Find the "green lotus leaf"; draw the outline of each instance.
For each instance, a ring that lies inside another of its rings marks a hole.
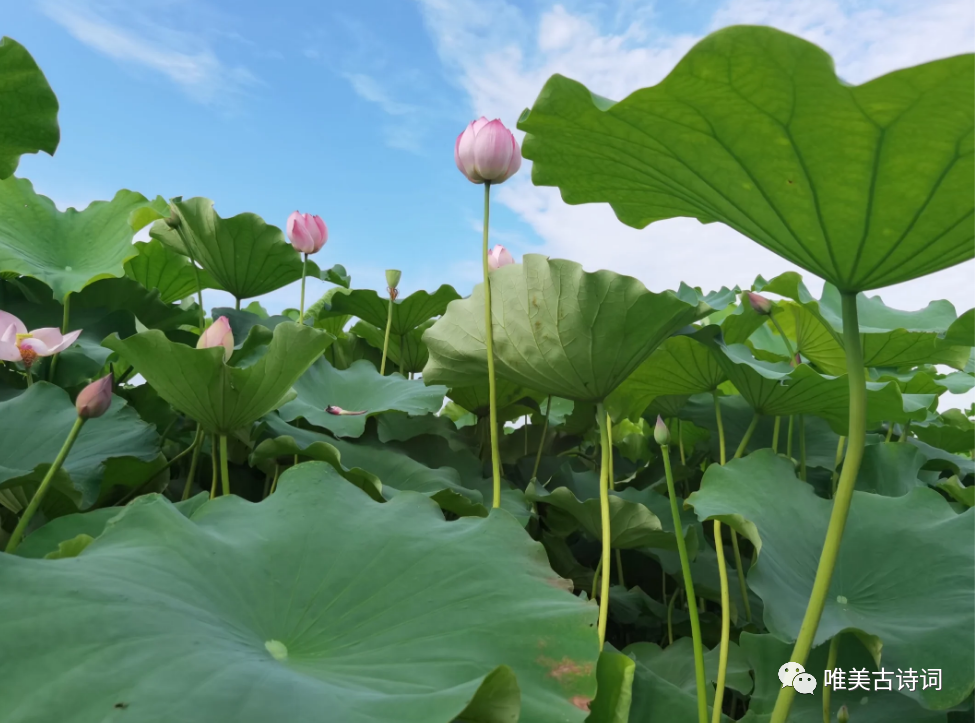
[[[852,670],[866,670],[870,673],[867,691],[860,687],[855,690],[834,690],[831,694],[832,722],[841,705],[847,705],[851,721],[858,723],[948,723],[946,713],[926,710],[897,691],[897,676],[888,676],[892,683],[892,690],[873,691],[874,671],[880,670],[863,644],[852,633],[841,637],[838,645],[836,667],[847,673]],[[779,668],[789,659],[793,646],[770,635],[758,635],[743,631],[740,636],[740,647],[754,673],[755,687],[749,702],[749,709],[740,723],[768,723],[782,685],[778,677]],[[805,669],[817,678],[817,688],[812,695],[796,695],[788,719],[790,723],[823,723],[822,687],[829,645],[824,644],[812,649]]]
[[[889,670],[938,668],[944,670],[941,690],[930,688],[906,694],[933,710],[945,709],[962,702],[972,693],[975,676],[975,611],[969,603],[975,596],[975,550],[970,543],[975,531],[975,509],[958,515],[936,491],[919,487],[898,498],[854,491],[849,525],[845,533],[814,644],[820,644],[846,629],[879,639],[879,662]],[[707,468],[700,490],[687,499],[700,519],[721,519],[751,540],[761,552],[757,562],[748,572],[748,584],[765,602],[764,621],[771,633],[784,640],[794,640],[810,594],[833,502],[817,497],[810,486],[797,480],[790,462],[763,449],[742,459]],[[936,590],[940,604],[932,611],[930,594]]]
[[[662,649],[658,645],[647,642],[637,642],[626,647],[623,652],[638,664],[650,669],[679,687],[694,695],[696,690],[693,650],[691,638],[684,637],[674,640],[674,643]],[[729,642],[728,653],[726,687],[747,694],[751,692],[753,684],[748,660],[739,646],[733,642]],[[705,675],[710,684],[708,688],[708,701],[713,704],[714,690],[712,686],[717,679],[720,649],[716,647],[704,651]]]
[[[480,418],[489,417],[489,385],[486,373],[483,377],[475,382],[464,386],[453,387],[449,389],[447,395],[451,400],[464,409]],[[513,407],[525,405],[529,400],[534,400],[537,404],[536,394],[530,390],[499,377],[496,381],[496,391],[495,395],[499,421],[511,418],[509,412]]]
[[[320,358],[293,384],[297,397],[282,406],[279,412],[284,420],[289,422],[301,417],[339,437],[359,437],[364,433],[368,418],[386,411],[400,411],[415,415],[439,412],[443,404],[446,387],[426,386],[418,381],[411,381],[396,374],[384,376],[367,360],[356,361],[347,370],[336,370],[325,358]],[[357,415],[338,415],[329,413],[326,409],[333,406],[348,411],[366,413]]]
[[[255,311],[218,307],[211,310],[211,318],[216,319],[222,316],[227,317],[234,337],[235,349],[229,363],[233,366],[242,368],[253,365],[266,353],[267,347],[273,339],[273,329],[283,323],[294,323],[290,318],[280,315],[268,316],[256,301],[247,307]]]
[[[449,303],[461,298],[455,289],[448,285],[443,285],[431,294],[421,290],[394,301],[390,334],[398,337],[407,333],[429,320],[444,314]],[[319,314],[319,318],[335,315],[351,315],[385,331],[388,318],[389,299],[380,296],[376,291],[368,289],[357,289],[347,293],[335,294],[330,300],[331,309]]]
[[[39,279],[51,288],[57,301],[62,302],[69,293],[77,292],[98,279],[124,276],[124,262],[136,255],[137,251],[132,244],[133,232],[128,222],[129,214],[149,202],[141,194],[126,190],[119,191],[112,201],[96,201],[80,212],[72,208],[64,212],[59,211],[48,197],[36,194],[30,181],[12,177],[0,182],[0,272],[10,272]]]
[[[128,260],[125,265],[125,274],[147,289],[158,289],[162,302],[169,303],[176,302],[191,296],[197,292],[197,278],[202,289],[220,288],[207,271],[198,268],[195,274],[189,258],[174,251],[154,238],[148,242],[135,243],[138,255]]]
[[[0,180],[7,179],[16,171],[21,155],[42,151],[53,156],[59,143],[60,133],[57,116],[59,104],[43,73],[27,50],[16,41],[4,36],[0,41]]]
[[[197,197],[187,200],[173,199],[172,203],[182,224],[179,231],[169,227],[164,219],[156,221],[151,228],[150,235],[178,253],[194,258],[222,288],[239,300],[259,296],[273,291],[301,278],[302,272],[302,257],[287,241],[281,229],[266,223],[256,214],[244,213],[225,219],[216,214],[210,199]],[[320,276],[320,271],[313,261],[308,261],[308,275]]]
[[[325,281],[335,284],[345,289],[349,289],[351,281],[351,277],[347,272],[344,266],[339,263],[330,268],[321,270],[320,274],[320,278]]]
[[[963,394],[975,388],[975,376],[968,372],[960,371],[950,373],[946,375],[940,375],[936,377],[937,383],[943,386],[952,394]]]
[[[925,468],[929,470],[948,470],[963,477],[975,474],[975,460],[969,457],[960,456],[930,445],[916,438],[908,437],[906,443],[917,448],[927,460]]]
[[[586,718],[587,723],[628,723],[632,698],[632,689],[635,664],[631,658],[608,646],[600,654],[597,664],[597,693],[595,699],[589,705],[590,715]]]
[[[17,396],[0,403],[0,448],[3,452],[0,462],[0,489],[39,483],[49,467],[54,461],[77,418],[75,406],[65,391],[46,382],[38,382]],[[156,459],[159,452],[159,437],[152,426],[140,420],[136,412],[120,397],[115,396],[109,410],[102,416],[86,422],[56,478],[61,484],[57,487],[73,498],[80,509],[88,508],[97,500],[106,462],[111,458],[129,457],[148,462]]]
[[[207,432],[227,435],[256,421],[285,402],[292,385],[335,339],[326,333],[294,324],[280,324],[274,329],[272,341],[266,354],[254,364],[242,370],[224,364],[222,348],[196,349],[171,341],[159,330],[146,331],[123,340],[115,336],[105,340],[104,344],[124,357],[156,390],[162,398],[200,423]]]
[[[598,642],[595,629],[596,607],[567,593],[546,562],[542,549],[504,512],[446,522],[435,505],[417,494],[404,494],[386,504],[375,504],[324,464],[308,464],[285,473],[276,493],[257,505],[232,496],[208,502],[188,520],[160,497],[144,498],[127,507],[81,555],[68,562],[1,556],[0,577],[6,593],[0,603],[0,631],[8,651],[0,665],[5,684],[5,720],[12,723],[34,720],[103,720],[106,711],[128,711],[142,721],[180,720],[186,723],[208,723],[230,717],[239,723],[264,723],[286,714],[309,722],[390,720],[425,723],[462,719],[506,723],[519,719],[545,722],[584,721],[584,705],[595,695]]]
[[[915,488],[928,486],[919,477],[922,467],[928,462],[926,457],[916,446],[896,443],[881,443],[866,446],[856,482],[856,489],[866,492],[872,492],[890,497],[897,497],[907,494]]]
[[[975,446],[975,423],[959,410],[953,409],[945,412],[932,419],[920,423],[912,424],[911,430],[919,439],[929,444],[954,453],[970,452]]]
[[[601,402],[672,333],[714,310],[704,302],[688,303],[669,291],[658,294],[649,291],[638,280],[608,271],[585,272],[579,264],[528,253],[523,263],[504,266],[491,273],[495,368],[498,376],[544,395],[550,394],[576,401]],[[423,375],[425,382],[461,386],[476,384],[486,376],[486,352],[484,328],[483,285],[476,286],[471,297],[451,303],[445,314],[423,336],[431,356]]]
[[[390,335],[387,353],[387,368],[401,368],[403,373],[418,373],[422,371],[429,358],[428,350],[422,341],[422,335],[432,324],[434,320],[428,320],[403,335]],[[385,330],[360,320],[349,330],[363,339],[372,347],[381,351],[385,341]]]
[[[960,482],[957,476],[953,476],[938,482],[935,486],[952,497],[955,501],[964,505],[970,508],[975,506],[975,486],[963,486]]]
[[[657,396],[692,395],[716,390],[727,378],[713,351],[691,336],[675,336],[668,339],[643,362],[606,400],[606,407],[616,420],[621,418],[638,419]]]
[[[971,55],[958,56],[891,73],[856,87],[838,80],[832,60],[820,47],[769,27],[735,26],[716,31],[694,46],[659,85],[637,91],[616,104],[596,96],[579,83],[557,74],[548,80],[530,112],[523,113],[517,127],[526,132],[522,155],[533,162],[532,179],[537,186],[558,186],[566,203],[610,203],[620,221],[637,229],[662,219],[685,216],[707,223],[719,221],[849,293],[888,286],[961,263],[975,256],[971,225],[975,193],[972,145],[975,73]]]

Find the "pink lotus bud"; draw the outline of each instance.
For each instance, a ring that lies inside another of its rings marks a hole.
[[[286,230],[288,238],[295,249],[304,254],[310,254],[318,252],[325,244],[328,238],[328,233],[326,225],[318,215],[302,214],[295,210],[288,218]]]
[[[228,319],[224,316],[219,316],[204,332],[199,338],[196,347],[199,349],[220,347],[224,347],[224,360],[228,362],[234,350],[234,340],[231,328]]]
[[[351,411],[345,410],[337,406],[328,406],[325,411],[331,415],[342,416],[356,416],[365,414],[367,410],[359,411]]]
[[[112,373],[87,385],[78,395],[75,404],[78,415],[84,420],[100,417],[110,408],[112,401],[112,394],[114,382]]]
[[[801,358],[799,353],[797,352],[794,357],[792,361],[792,365],[793,367],[797,367],[802,364]]]
[[[670,444],[671,440],[670,430],[660,415],[659,414],[654,429],[654,438],[657,443],[662,446],[666,446]]]
[[[754,311],[760,315],[770,315],[772,307],[772,302],[768,299],[758,294],[751,292],[746,292],[746,295],[749,302]]]
[[[459,170],[472,182],[477,184],[488,182],[495,184],[504,182],[519,170],[521,163],[521,154],[519,146],[512,133],[498,120],[489,121],[483,117],[471,122],[468,126],[457,138],[455,145],[455,162]]]
[[[510,253],[500,244],[495,246],[489,253],[488,258],[488,265],[490,270],[495,270],[498,268],[515,263],[514,259]]]

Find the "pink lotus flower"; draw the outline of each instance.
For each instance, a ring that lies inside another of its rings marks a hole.
[[[366,414],[366,410],[360,411],[351,411],[345,410],[337,406],[328,406],[325,411],[331,415],[342,416],[354,416]]]
[[[502,245],[498,244],[489,252],[488,259],[488,265],[491,270],[495,270],[503,266],[515,263],[514,259],[510,253]]]
[[[30,368],[37,358],[51,356],[62,351],[74,343],[81,334],[81,329],[63,335],[58,328],[41,328],[29,332],[21,320],[15,316],[0,310],[0,360],[15,362],[22,361],[26,368]]]
[[[113,374],[104,377],[89,384],[80,392],[76,400],[75,405],[79,416],[84,419],[88,419],[100,417],[110,408],[112,401],[112,392],[114,383]]]
[[[746,295],[749,302],[754,311],[760,315],[770,315],[772,307],[772,302],[768,299],[758,294],[751,292],[746,292]]]
[[[310,254],[318,252],[325,244],[328,238],[327,226],[318,215],[302,214],[295,210],[289,217],[287,221],[286,231],[289,240],[295,249],[304,254]]]
[[[513,135],[499,120],[488,121],[484,116],[472,122],[458,137],[455,143],[455,162],[459,170],[472,182],[477,184],[488,182],[495,184],[504,182],[519,170],[521,163],[521,154],[518,144]]]
[[[228,320],[226,316],[219,316],[204,332],[199,338],[196,347],[197,349],[221,347],[224,347],[224,360],[228,362],[234,350],[234,340],[231,328]]]

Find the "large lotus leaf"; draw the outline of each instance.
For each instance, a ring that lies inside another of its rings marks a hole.
[[[959,453],[968,452],[975,448],[975,424],[961,410],[953,409],[945,412],[934,419],[918,424],[912,425],[911,429],[918,438],[927,443],[950,452]]]
[[[915,488],[927,486],[919,477],[919,473],[927,461],[925,456],[916,446],[896,443],[869,444],[865,449],[863,459],[856,479],[856,489],[866,492],[872,492],[891,497],[898,497],[908,493]]]
[[[636,420],[657,396],[690,395],[716,390],[727,378],[713,351],[692,337],[680,335],[669,338],[641,364],[606,400],[606,407],[616,420],[624,417]]]
[[[489,417],[489,385],[486,373],[483,377],[477,381],[464,386],[457,386],[449,389],[447,396],[458,405],[469,412],[479,417]],[[499,377],[496,381],[496,392],[495,396],[499,419],[507,419],[506,410],[518,406],[526,405],[531,399],[537,403],[537,394],[519,385]]]
[[[694,696],[696,688],[693,645],[691,638],[683,637],[676,640],[665,648],[649,642],[637,642],[626,647],[623,652],[639,664],[654,671],[659,675]],[[748,660],[737,644],[729,641],[728,652],[726,686],[745,694],[751,693],[752,685]],[[711,685],[715,684],[718,672],[720,651],[717,646],[712,649],[704,651],[705,675],[710,684],[707,691],[709,703],[713,701],[715,691]]]
[[[590,715],[586,718],[587,723],[628,723],[632,697],[632,688],[635,665],[632,659],[608,646],[600,654],[597,665],[597,695],[590,705]]]
[[[7,652],[1,663],[6,723],[42,720],[102,721],[114,710],[147,723],[177,720],[192,723],[232,720],[243,723],[280,720],[369,722],[383,720],[448,723],[456,718],[496,723],[517,721],[519,689],[521,720],[544,722],[582,721],[596,687],[596,607],[567,593],[547,563],[543,551],[506,512],[446,522],[437,507],[420,495],[404,494],[386,504],[375,504],[324,465],[311,463],[284,474],[276,493],[257,505],[236,497],[217,498],[187,519],[159,496],[144,498],[126,508],[81,555],[69,561],[33,560],[8,555],[0,559],[0,583],[7,592],[0,603],[0,629]],[[506,685],[498,687],[497,666],[508,666]],[[474,700],[477,717],[462,713]]]
[[[192,264],[188,258],[172,250],[155,239],[147,243],[142,242],[135,244],[138,255],[128,260],[125,266],[126,275],[148,289],[157,289],[163,302],[169,303],[178,301],[191,296],[197,292],[197,282],[203,289],[219,287],[208,272],[202,269],[193,270]]]
[[[336,370],[325,358],[320,358],[293,384],[297,397],[281,407],[280,414],[288,423],[300,417],[341,437],[358,437],[363,434],[368,418],[386,411],[400,411],[415,415],[434,413],[441,409],[447,389],[441,386],[425,386],[422,382],[409,380],[397,374],[382,376],[371,363],[365,360],[356,361],[347,370]],[[348,411],[366,412],[358,415],[336,415],[325,411],[332,405]]]
[[[975,101],[975,65],[967,54],[897,71],[855,87],[838,80],[830,55],[807,41],[768,27],[734,26],[713,33],[694,46],[659,85],[639,90],[617,104],[594,95],[579,83],[556,74],[546,83],[531,111],[523,114],[517,126],[527,133],[522,154],[533,162],[532,179],[536,185],[558,186],[567,203],[609,202],[622,223],[638,228],[662,219],[685,216],[708,222],[721,221],[775,253],[850,292],[890,286],[973,258],[971,221],[975,194],[972,138]]]
[[[422,340],[422,334],[433,324],[433,320],[428,320],[416,328],[409,330],[406,334],[396,335],[390,334],[387,352],[387,368],[395,369],[400,368],[405,373],[420,373],[429,359],[428,351]],[[349,330],[363,339],[371,346],[381,351],[385,342],[385,330],[363,321],[359,321]]]
[[[7,488],[40,481],[56,457],[77,418],[75,406],[65,391],[45,382],[37,382],[21,394],[0,404],[0,487]],[[62,486],[76,491],[78,507],[87,508],[98,499],[100,482],[108,459],[129,456],[144,461],[153,461],[159,453],[159,438],[153,426],[142,421],[134,410],[120,397],[113,397],[113,404],[104,415],[86,422],[58,474]]]
[[[157,391],[162,398],[203,425],[205,431],[225,435],[250,424],[285,402],[292,385],[335,338],[326,333],[295,324],[281,324],[274,329],[272,341],[266,354],[253,365],[240,370],[224,364],[222,348],[196,349],[171,341],[159,330],[146,331],[123,340],[113,336],[105,341],[105,345],[122,355]]]
[[[225,219],[216,214],[210,199],[197,197],[188,200],[174,199],[172,203],[182,224],[180,231],[170,228],[164,220],[155,221],[150,231],[151,236],[181,254],[190,255],[216,280],[217,284],[238,299],[250,298],[271,292],[301,278],[302,272],[302,257],[287,241],[281,229],[266,223],[256,214],[244,213]],[[320,277],[320,271],[313,261],[308,261],[308,274]]]
[[[9,177],[16,171],[21,155],[43,151],[50,155],[54,154],[61,138],[57,118],[59,104],[43,73],[27,50],[16,41],[4,36],[0,41],[0,181]]]
[[[523,263],[504,266],[491,273],[492,306],[495,366],[497,375],[536,391],[578,401],[601,401],[613,390],[670,334],[714,310],[704,302],[688,303],[669,291],[659,294],[648,291],[639,280],[607,271],[585,272],[579,264],[528,253]],[[485,343],[483,285],[476,286],[470,298],[451,303],[446,313],[423,335],[431,356],[423,375],[426,382],[460,386],[475,384],[485,376],[487,364]]]
[[[856,690],[834,690],[831,694],[832,722],[842,704],[847,706],[851,721],[858,723],[944,723],[948,720],[945,713],[926,710],[897,691],[897,676],[888,676],[892,683],[892,691],[873,689],[874,674],[879,668],[861,642],[853,634],[843,635],[839,642],[835,667],[847,673],[852,670],[866,670],[870,673],[867,691],[858,686]],[[788,661],[793,646],[770,635],[758,635],[743,631],[740,636],[740,647],[754,673],[755,689],[750,699],[748,713],[741,719],[742,723],[768,723],[782,685],[778,675],[779,668]],[[805,670],[817,678],[817,687],[812,695],[795,695],[788,719],[789,723],[823,723],[822,691],[829,644],[823,644],[811,651]]]
[[[429,320],[444,314],[450,302],[461,298],[454,288],[445,284],[431,294],[421,290],[394,301],[390,334],[397,336],[404,335]],[[368,289],[357,289],[347,293],[334,294],[330,302],[331,310],[320,313],[319,317],[333,315],[351,315],[385,331],[388,318],[389,300],[380,296],[376,291]]]
[[[96,201],[80,212],[72,208],[62,213],[49,198],[35,193],[31,181],[12,177],[0,183],[0,272],[12,272],[41,280],[53,290],[55,299],[61,302],[70,293],[79,291],[97,279],[124,276],[124,263],[138,253],[132,243],[133,231],[128,222],[129,214],[149,202],[141,194],[126,190],[119,191],[112,201]]]
[[[818,644],[847,629],[880,639],[879,662],[889,670],[938,668],[944,670],[941,691],[930,687],[910,695],[930,709],[946,709],[970,696],[975,678],[975,574],[975,550],[970,543],[975,532],[975,508],[958,515],[936,491],[919,487],[898,498],[854,491],[848,524],[814,643]],[[810,486],[797,480],[790,462],[765,449],[724,466],[713,465],[706,471],[701,488],[688,499],[700,519],[720,518],[751,540],[760,551],[758,561],[748,572],[748,584],[765,602],[764,620],[770,632],[784,640],[795,640],[807,605],[833,502],[817,497]],[[937,591],[938,607],[931,608],[931,591]]]

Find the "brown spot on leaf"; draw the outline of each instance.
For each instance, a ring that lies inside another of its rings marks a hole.
[[[570,702],[576,707],[584,711],[589,711],[592,699],[585,696],[577,695],[570,698]]]
[[[573,581],[562,577],[558,577],[556,578],[552,578],[546,579],[546,582],[557,589],[565,590],[570,593],[574,593],[574,585]]]
[[[590,676],[592,672],[592,663],[586,663],[581,664],[567,657],[559,661],[542,656],[536,660],[541,665],[549,669],[548,676],[553,678],[563,684],[570,683],[573,678]]]

